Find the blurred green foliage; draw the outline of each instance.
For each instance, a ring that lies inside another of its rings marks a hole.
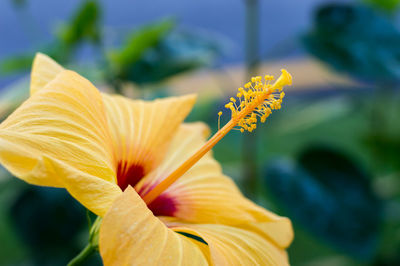
[[[118,90],[121,82],[129,81],[141,85],[160,82],[172,76],[204,66],[209,65],[220,52],[219,44],[211,39],[189,31],[177,30],[175,21],[171,19],[166,19],[143,27],[131,34],[120,48],[109,52],[108,56],[110,64],[110,68],[108,72],[108,79]]]
[[[21,192],[11,206],[10,210],[14,228],[19,235],[30,250],[30,254],[36,265],[58,265],[65,264],[76,254],[80,251],[80,244],[77,240],[79,234],[86,224],[84,215],[85,209],[77,202],[63,189],[59,189],[31,186],[27,186]]]
[[[32,63],[32,60],[33,56],[29,54],[27,55],[16,55],[3,59],[0,63],[0,74],[4,75],[11,74],[17,72],[23,71],[29,69]]]
[[[56,31],[56,38],[50,43],[45,45],[40,51],[48,55],[60,63],[66,65],[72,62],[81,45],[88,43],[95,47],[100,59],[103,78],[113,85],[116,91],[120,92],[122,84],[126,82],[131,82],[141,85],[161,82],[168,78],[186,71],[209,65],[220,53],[220,43],[214,39],[197,33],[192,30],[179,30],[174,19],[165,19],[132,30],[124,42],[120,47],[104,47],[104,35],[101,22],[101,6],[96,0],[88,0],[83,2],[69,22]],[[0,73],[7,74],[29,70],[35,51],[24,55],[15,55],[5,59],[0,64]]]
[[[58,37],[56,40],[56,44],[51,47],[58,50],[53,50],[50,55],[59,62],[68,62],[71,58],[73,54],[80,44],[86,41],[90,42],[94,45],[100,45],[101,39],[101,30],[100,26],[101,12],[100,8],[96,1],[86,1],[76,12],[69,23],[64,25],[58,32]]]
[[[272,162],[266,172],[265,179],[269,190],[286,209],[288,216],[292,217],[294,222],[303,226],[314,234],[332,243],[338,250],[342,250],[356,257],[367,260],[372,258],[377,248],[379,232],[382,224],[382,205],[370,187],[371,177],[353,160],[336,149],[316,145],[315,147],[310,146],[299,154],[296,161],[281,160],[277,162]]]
[[[56,38],[48,44],[44,44],[42,48],[39,48],[39,51],[43,52],[62,64],[65,64],[69,62],[73,59],[74,54],[81,44],[88,41],[96,45],[99,45],[101,39],[100,22],[100,9],[97,3],[97,1],[87,0],[78,8],[77,13],[72,16],[71,20],[60,29],[56,34]],[[35,50],[26,54],[18,55],[13,55],[3,60],[0,64],[0,74],[11,74],[17,72],[28,71],[31,67],[32,62],[34,55],[38,51],[36,46]]]
[[[305,46],[310,53],[331,66],[336,70],[358,78],[380,83],[395,82],[400,81],[400,32],[390,19],[382,14],[370,8],[353,4],[340,4],[333,3],[324,6],[317,10],[315,17],[313,29],[305,35],[303,39]]]
[[[60,28],[56,34],[56,38],[49,43],[43,45],[39,50],[36,46],[35,50],[26,54],[18,55],[13,55],[3,60],[0,64],[0,74],[11,74],[17,72],[27,71],[30,69],[34,55],[38,50],[50,56],[59,62],[63,64],[70,62],[73,58],[74,54],[81,44],[88,41],[98,46],[101,39],[100,24],[100,9],[97,3],[97,1],[87,0],[79,7],[76,14],[71,19],[69,23]]]
[[[86,1],[78,10],[76,14],[72,18],[70,22],[63,28],[59,31],[59,37],[64,43],[72,46],[75,45],[81,41],[86,39],[95,43],[99,43],[101,39],[100,22],[100,8],[97,3],[97,1]]]
[[[133,33],[127,38],[125,45],[121,48],[115,51],[110,51],[110,60],[115,68],[121,68],[116,70],[122,72],[122,69],[126,69],[131,65],[133,65],[138,62],[138,61],[149,48],[154,46],[160,43],[163,38],[174,28],[175,24],[174,20],[167,20],[148,25]],[[121,73],[117,76],[122,76],[125,74]]]
[[[290,183],[294,192],[300,193],[300,198],[311,195],[310,190],[315,187],[329,190],[322,193],[314,190],[315,201],[322,196],[334,196],[339,199],[332,202],[341,203],[340,209],[347,214],[335,210],[342,217],[341,226],[348,229],[346,237],[337,231],[338,227],[332,226],[331,231],[323,232],[314,222],[310,222],[288,205],[294,197],[283,194],[275,195],[281,205],[313,235],[318,235],[331,242],[335,248],[345,250],[354,257],[364,258],[366,265],[399,265],[398,249],[400,242],[398,235],[400,231],[400,218],[397,214],[400,208],[399,193],[394,187],[398,186],[400,179],[400,159],[399,155],[400,141],[400,130],[398,121],[399,105],[399,94],[397,90],[400,76],[400,33],[392,15],[400,1],[364,1],[369,5],[332,3],[321,6],[316,12],[314,26],[302,39],[308,52],[336,70],[357,79],[375,85],[363,94],[364,101],[354,100],[359,97],[349,96],[353,104],[358,103],[363,116],[356,118],[352,112],[348,117],[355,122],[364,121],[364,125],[357,138],[352,141],[357,141],[358,147],[353,151],[353,159],[347,158],[348,165],[352,164],[354,168],[360,168],[358,161],[362,160],[369,170],[344,174],[338,155],[334,158],[321,154],[314,156],[313,165],[320,165],[326,172],[316,176],[314,166],[310,174],[310,164],[304,165],[304,152],[292,162],[292,170],[285,173],[282,166],[272,166],[272,180]],[[328,210],[335,209],[331,201],[324,201]],[[321,177],[325,180],[331,179],[336,181],[321,184]],[[299,182],[303,180],[315,182],[308,185]],[[344,128],[342,132],[351,133],[351,128]],[[274,186],[273,182],[267,178],[268,184]],[[337,236],[346,243],[335,240]],[[368,171],[368,177],[360,178]],[[358,185],[354,182],[357,178],[360,181]],[[332,218],[331,223],[339,220]],[[326,216],[324,211],[321,211],[322,216]],[[344,135],[336,135],[338,139]],[[384,13],[382,9],[390,12]],[[351,147],[347,145],[347,150]],[[336,189],[340,185],[340,190]]]
[[[383,133],[379,133],[375,134],[371,134],[367,135],[365,139],[365,143],[370,149],[371,153],[373,153],[376,159],[376,163],[383,165],[386,169],[388,168],[392,171],[396,171],[400,170],[400,139],[399,135],[390,135]]]
[[[390,12],[394,12],[398,9],[400,5],[400,1],[398,0],[362,0],[366,3],[374,7]]]

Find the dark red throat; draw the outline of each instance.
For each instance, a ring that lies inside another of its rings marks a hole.
[[[117,176],[118,186],[124,191],[129,185],[133,187],[142,179],[145,175],[144,167],[140,165],[129,165],[128,166],[126,162],[120,162],[118,163],[117,172]]]
[[[118,186],[124,191],[129,185],[134,188],[135,186],[146,174],[143,166],[139,165],[134,165],[136,164],[129,165],[125,162],[119,162],[117,170],[117,176]],[[166,194],[162,194],[149,205],[148,204],[148,208],[152,211],[154,215],[159,216],[172,216],[176,210],[176,205],[173,198]],[[144,190],[149,190],[149,188],[145,189],[147,187],[142,187],[142,191],[137,191],[142,196]]]

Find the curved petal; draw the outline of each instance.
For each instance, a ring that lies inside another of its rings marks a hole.
[[[116,198],[122,194],[121,190],[116,184],[93,175],[91,175],[65,164],[60,161],[56,161],[50,158],[44,157],[43,160],[54,169],[54,173],[61,178],[63,186],[67,189],[70,194],[80,202],[88,209],[100,216],[103,217],[110,207]]]
[[[114,203],[103,219],[100,231],[99,242],[99,247],[102,258],[105,265],[150,265],[207,265],[207,260],[197,245],[192,242],[195,241],[176,233],[169,229],[156,217],[150,211],[132,187],[128,187],[125,191]]]
[[[67,167],[81,172],[86,175],[91,175],[109,182],[115,182],[115,177],[111,141],[101,96],[97,89],[88,81],[72,71],[63,71],[52,81],[26,101],[0,125],[0,162],[14,175],[32,184],[61,187],[65,185],[62,175],[55,171],[53,166],[44,157],[56,162],[60,162]]]
[[[231,179],[223,175],[219,164],[212,158],[212,154],[208,153],[186,173],[149,205],[150,209],[157,215],[176,217],[187,222],[198,223],[210,223],[232,225],[263,234],[280,247],[285,248],[290,244],[293,238],[293,232],[290,220],[284,217],[280,217],[258,206],[245,198]],[[175,169],[205,143],[205,133],[207,129],[205,125],[201,123],[182,125],[179,131],[172,142],[164,161],[157,169],[144,178],[142,182],[137,185],[136,189],[142,196]]]
[[[192,224],[173,222],[166,225],[177,232],[182,232],[202,238],[208,245],[208,249],[210,256],[213,265],[273,265],[280,266],[289,265],[287,254],[285,250],[277,247],[266,238],[261,235],[254,232],[230,226],[215,224]]]
[[[31,77],[30,91],[31,95],[32,95],[38,91],[43,88],[51,81],[60,73],[65,69],[52,59],[46,55],[39,53],[37,53],[34,59],[32,68]]]
[[[159,164],[179,126],[193,107],[196,97],[195,95],[190,95],[179,97],[173,97],[151,101],[132,100],[119,96],[115,96],[103,95],[107,113],[109,125],[112,133],[115,154],[118,166],[118,183],[123,190],[129,185],[134,186],[142,177],[153,169]]]

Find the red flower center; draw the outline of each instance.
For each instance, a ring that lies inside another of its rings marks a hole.
[[[129,165],[124,161],[118,163],[117,172],[117,176],[118,186],[124,191],[129,185],[133,187],[145,176],[144,167],[140,165],[134,165],[136,164]]]
[[[146,175],[144,167],[141,165],[131,164],[133,165],[129,165],[123,161],[118,163],[117,172],[117,178],[118,186],[124,191],[129,185],[135,188],[135,185]],[[152,202],[147,207],[152,211],[155,216],[173,216],[173,214],[176,210],[176,205],[172,197],[169,197],[167,193],[165,193],[160,195]],[[139,195],[143,198],[142,192],[144,191],[138,191]]]

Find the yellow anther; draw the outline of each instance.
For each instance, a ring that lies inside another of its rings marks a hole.
[[[274,84],[269,83],[274,79],[272,75],[267,75],[264,77],[265,81],[263,82],[261,76],[252,77],[251,82],[247,82],[243,87],[238,88],[237,99],[231,97],[230,102],[225,105],[226,108],[231,110],[231,119],[235,119],[236,127],[238,127],[241,132],[248,131],[250,132],[256,129],[258,120],[264,123],[273,110],[281,109],[282,100],[285,94],[282,90],[283,87],[292,83],[292,79],[290,75],[286,70],[282,70],[281,76],[276,80]],[[233,104],[239,101],[241,104]]]
[[[219,111],[218,114],[218,116],[221,116],[222,115],[222,111]]]
[[[284,87],[284,86],[291,85],[292,83],[292,78],[290,74],[284,69],[281,69],[282,73],[280,77],[276,81],[273,86],[274,87],[280,89]]]
[[[264,77],[266,81],[270,81],[274,79],[274,76],[270,75],[267,75]]]

